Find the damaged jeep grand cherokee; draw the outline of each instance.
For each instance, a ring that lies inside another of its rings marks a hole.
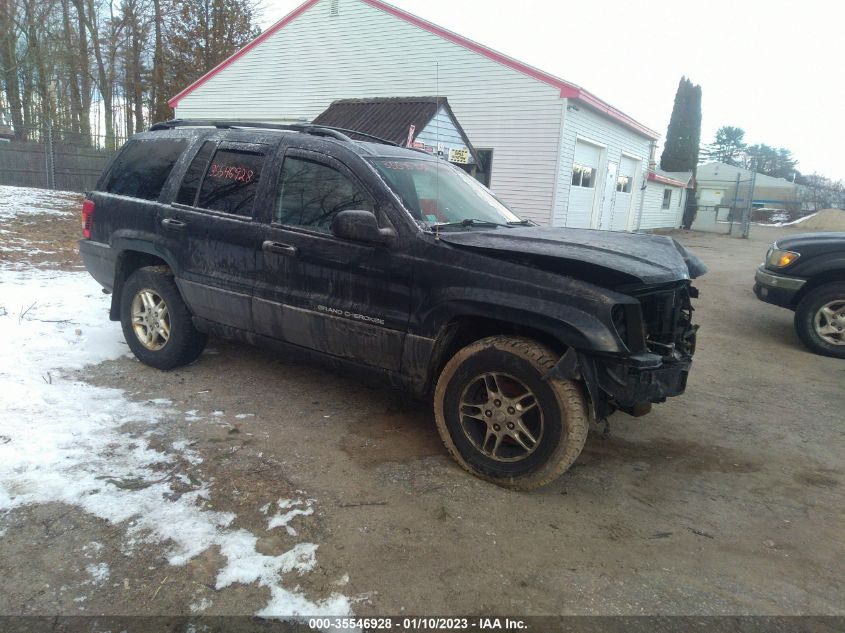
[[[355,141],[348,132],[318,126],[178,121],[156,125],[127,142],[84,202],[81,256],[89,272],[112,294],[111,320],[120,320],[128,346],[143,363],[166,370],[197,360],[210,333],[321,360],[335,367],[369,372],[419,396],[433,398],[436,427],[449,452],[466,470],[493,483],[515,489],[531,489],[552,481],[572,465],[584,446],[590,417],[602,421],[616,410],[642,416],[653,404],[683,393],[697,340],[691,301],[697,294],[690,280],[706,270],[698,260],[669,237],[541,227],[520,219],[489,191],[459,169],[434,156],[382,142]]]

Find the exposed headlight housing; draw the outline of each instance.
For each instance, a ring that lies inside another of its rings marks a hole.
[[[768,252],[765,266],[779,269],[784,268],[795,262],[800,256],[800,254],[796,252],[780,249],[773,246]]]

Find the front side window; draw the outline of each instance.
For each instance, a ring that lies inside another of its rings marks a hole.
[[[670,209],[671,205],[672,194],[672,190],[667,188],[668,189],[664,189],[662,207],[662,209]]]
[[[617,184],[616,188],[617,192],[626,193],[630,193],[632,189],[632,177],[624,175],[622,175],[617,178]]]
[[[443,161],[435,159],[426,160],[385,158],[372,161],[381,176],[401,200],[413,217],[430,225],[445,224],[473,220],[503,224],[521,222],[520,218],[511,211],[485,187],[461,170]]]
[[[129,141],[121,151],[110,171],[105,184],[105,190],[109,193],[149,200],[157,199],[176,162],[188,145],[188,139],[146,139]]]
[[[264,152],[229,148],[218,149],[207,168],[206,175],[199,192],[196,207],[243,216],[251,216],[253,206],[265,160]]]
[[[592,188],[595,186],[595,168],[584,166],[577,163],[573,165],[572,181],[571,185],[579,187]]]
[[[301,158],[287,157],[284,161],[278,191],[274,214],[274,222],[289,226],[306,228],[326,233],[330,232],[331,224],[338,212],[345,210],[362,210],[373,211],[373,206],[361,187],[339,171],[324,164]]]

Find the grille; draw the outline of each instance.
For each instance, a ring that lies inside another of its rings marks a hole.
[[[694,352],[696,327],[692,323],[692,307],[688,287],[684,287],[666,291],[662,291],[640,296],[646,343],[650,352],[664,357],[689,356]]]

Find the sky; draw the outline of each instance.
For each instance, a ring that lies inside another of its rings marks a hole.
[[[746,130],[745,141],[792,149],[802,174],[818,173],[845,180],[845,36],[842,25],[845,20],[845,3],[838,0],[715,0],[692,3],[675,0],[648,0],[638,3],[620,0],[583,1],[514,0],[390,0],[391,4],[582,87],[665,136],[678,81],[684,74],[703,88],[702,143],[710,142],[720,125],[733,125]],[[262,28],[268,27],[302,3],[298,0],[263,0]]]

